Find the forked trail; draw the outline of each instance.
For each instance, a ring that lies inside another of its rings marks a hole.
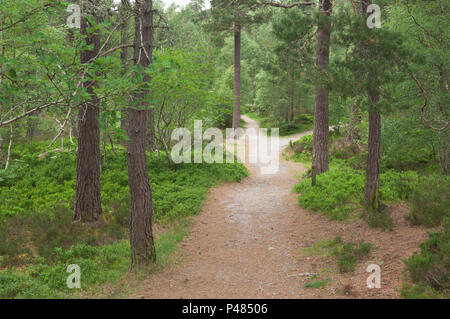
[[[422,229],[410,228],[401,218],[405,208],[398,207],[395,214],[398,224],[394,232],[386,233],[368,228],[360,219],[345,225],[328,219],[317,213],[310,213],[298,206],[298,195],[292,193],[292,189],[306,169],[302,164],[285,161],[281,157],[278,174],[262,175],[258,164],[245,163],[251,175],[240,183],[228,183],[212,190],[199,215],[194,217],[192,231],[180,244],[182,257],[179,264],[169,266],[161,272],[140,283],[132,297],[139,298],[292,298],[376,297],[393,298],[400,297],[396,289],[400,286],[401,273],[404,269],[401,259],[410,255],[425,235]],[[347,240],[363,239],[374,243],[375,249],[371,257],[375,261],[383,261],[382,289],[370,290],[366,288],[366,263],[361,263],[352,274],[339,274],[334,261],[328,257],[302,256],[298,252],[319,240],[334,238],[338,234]],[[304,288],[304,284],[311,281],[311,273],[331,280],[328,285],[320,289]],[[285,147],[290,141],[312,132],[280,139],[280,147]],[[243,115],[247,127],[258,127],[258,123]],[[350,296],[340,292],[347,285],[351,286]]]

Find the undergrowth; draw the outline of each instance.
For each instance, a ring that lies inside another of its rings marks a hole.
[[[300,193],[299,202],[302,207],[315,211],[319,211],[324,213],[332,219],[341,220],[345,220],[350,217],[351,213],[355,211],[363,206],[365,177],[364,171],[355,170],[345,165],[345,163],[334,161],[327,172],[317,176],[316,186],[311,186],[311,180],[306,178],[300,181],[294,188],[295,193]],[[418,182],[418,174],[412,171],[404,172],[398,172],[392,170],[384,172],[380,176],[380,195],[382,200],[389,201],[394,201],[407,199],[410,195],[414,184]]]
[[[83,292],[106,283],[114,284],[126,274],[130,265],[130,255],[128,237],[130,203],[125,151],[118,149],[115,153],[108,153],[102,165],[101,183],[103,212],[99,222],[92,224],[72,223],[72,218],[76,165],[76,155],[74,151],[51,153],[41,160],[36,157],[44,147],[43,143],[17,144],[14,149],[12,168],[0,175],[0,268],[8,268],[0,271],[0,298],[47,298],[77,296],[76,292],[71,291],[66,287],[67,265],[77,264],[81,267]],[[153,193],[153,221],[167,226],[170,230],[157,236],[155,243],[158,257],[157,268],[171,261],[170,255],[177,249],[177,243],[189,232],[186,218],[199,212],[210,188],[228,181],[238,181],[248,174],[244,166],[240,164],[182,164],[172,168],[155,154],[148,154],[148,167]]]
[[[450,217],[445,217],[443,221],[441,230],[435,231],[429,233],[429,238],[420,245],[420,251],[416,253],[405,261],[409,273],[409,277],[412,282],[412,285],[405,284],[402,290],[402,295],[407,298],[435,298],[437,297],[450,298]]]

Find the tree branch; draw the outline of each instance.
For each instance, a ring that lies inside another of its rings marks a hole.
[[[36,13],[41,10],[52,6],[51,4],[46,4],[45,6],[39,7],[33,9],[23,16],[23,17],[7,26],[6,27],[0,28],[0,32],[1,32],[13,27],[18,24],[23,22]]]
[[[305,6],[314,5],[315,3],[316,2],[309,1],[307,2],[297,2],[290,4],[282,4],[275,2],[262,2],[261,5],[266,5],[274,7],[278,7],[288,9],[299,6]]]
[[[64,99],[60,99],[60,100],[53,102],[45,104],[38,106],[11,119],[4,122],[0,122],[0,127],[2,127],[12,123],[16,121],[32,114],[38,111],[60,103],[64,102]]]
[[[424,103],[422,107],[421,108],[421,118],[424,123],[431,129],[435,131],[443,131],[447,129],[449,127],[450,123],[449,121],[442,121],[446,123],[443,127],[437,128],[432,125],[429,120],[426,119],[425,115],[429,100],[428,96],[425,90],[420,82],[417,78],[408,67],[405,63],[401,61],[401,59],[396,56],[395,57],[395,58],[401,66],[402,65],[403,65],[413,81],[415,82],[419,89],[424,99]]]

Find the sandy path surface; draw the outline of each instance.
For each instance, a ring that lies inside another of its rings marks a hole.
[[[319,214],[307,212],[298,205],[297,194],[292,193],[292,189],[306,169],[302,164],[290,162],[280,159],[279,173],[270,175],[261,174],[258,164],[246,164],[251,175],[240,183],[228,183],[212,190],[199,215],[194,217],[191,234],[180,243],[181,253],[181,263],[169,266],[159,273],[141,282],[132,297],[137,298],[322,298],[349,297],[364,298],[371,297],[394,298],[399,297],[398,291],[404,266],[400,259],[409,256],[425,236],[425,230],[408,226],[403,220],[404,209],[396,209],[396,229],[389,233],[368,228],[361,219],[345,225],[326,218]],[[362,239],[374,243],[375,249],[371,258],[382,263],[382,289],[366,289],[366,263],[360,263],[353,274],[338,274],[336,262],[328,257],[301,257],[299,250],[311,246],[316,240],[331,239],[339,234],[346,240]],[[305,283],[311,281],[310,273],[319,273],[331,280],[327,286],[319,289],[303,288]],[[280,147],[285,147],[289,142],[311,132],[280,139]],[[244,116],[246,127],[257,127],[258,123]],[[346,285],[346,290],[348,294],[341,292]]]

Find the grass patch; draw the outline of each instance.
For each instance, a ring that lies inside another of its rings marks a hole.
[[[368,257],[371,251],[372,247],[371,243],[360,242],[358,243],[348,243],[337,245],[332,252],[332,255],[336,257],[338,261],[338,268],[341,273],[354,271],[356,264],[365,257]]]
[[[306,288],[318,288],[325,287],[328,283],[332,282],[328,279],[317,279],[319,280],[314,280],[310,282],[305,284],[303,287]]]
[[[330,240],[321,240],[316,242],[310,247],[305,248],[300,251],[300,256],[326,256],[330,255],[331,250],[337,245],[341,243],[342,240],[340,236],[336,236],[334,239]]]
[[[190,229],[190,225],[189,220],[185,218],[178,221],[169,231],[162,235],[157,238],[155,242],[155,246],[158,258],[157,263],[162,267],[175,261],[177,256],[173,255],[178,251],[178,243],[182,241],[189,233]],[[171,258],[174,257],[175,259]]]
[[[370,227],[379,228],[385,231],[391,231],[393,230],[394,222],[393,218],[387,210],[387,209],[383,204],[382,206],[379,210],[375,211],[366,211],[363,213],[363,217],[367,222]]]
[[[246,115],[254,120],[258,122],[261,128],[279,128],[279,136],[286,136],[308,131],[313,130],[313,116],[308,114],[302,114],[297,116],[294,121],[288,122],[283,121],[279,120],[269,117],[265,117],[255,112],[246,113]],[[270,135],[270,130],[268,130],[267,134]]]
[[[300,256],[327,256],[336,259],[339,271],[343,273],[353,271],[358,262],[364,258],[369,256],[372,249],[372,244],[363,242],[353,243],[354,242],[343,243],[341,236],[337,236],[331,240],[324,240],[318,241],[311,246],[300,251]]]

